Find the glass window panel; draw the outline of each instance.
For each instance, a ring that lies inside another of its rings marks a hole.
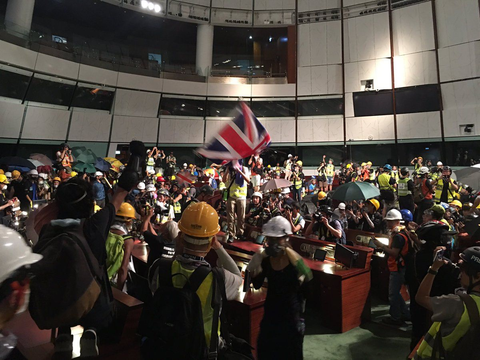
[[[114,91],[109,91],[98,88],[84,87],[79,87],[76,88],[73,100],[71,106],[74,107],[86,108],[102,110],[106,110],[110,111],[111,109],[115,93]]]
[[[480,162],[480,141],[457,141],[453,142],[445,142],[447,158],[446,164],[454,166],[470,166]]]
[[[413,158],[421,156],[424,160],[424,164],[428,164],[426,163],[430,160],[432,164],[436,164],[437,161],[446,161],[443,159],[441,159],[441,142],[433,142],[423,141],[425,142],[413,143],[399,143],[398,147],[400,162],[403,165],[410,165],[410,163]]]
[[[236,116],[236,109],[239,104],[239,101],[229,101],[211,100],[207,100],[207,116],[214,117],[231,117]]]
[[[291,117],[295,116],[295,103],[292,99],[292,101],[253,101],[251,105],[251,109],[257,117]]]
[[[321,162],[324,154],[327,159],[332,158],[334,161],[334,163],[337,167],[344,159],[344,145],[323,145],[321,146],[302,146],[298,148],[299,154],[299,159],[303,161],[303,166],[318,166]]]
[[[69,106],[73,96],[75,87],[73,84],[62,83],[38,78],[34,77],[29,88],[27,93],[26,100],[29,101],[58,105]]]
[[[352,159],[354,162],[359,163],[371,161],[375,165],[383,165],[387,163],[394,165],[398,165],[395,154],[395,144],[391,143],[384,144],[380,143],[376,144],[354,145],[347,144],[347,158]]]
[[[343,114],[343,98],[330,98],[326,99],[298,100],[298,116],[304,116],[327,115],[339,115]]]
[[[0,97],[3,97],[19,99],[23,99],[23,98],[28,87],[30,76],[4,70],[0,70]]]
[[[393,98],[391,90],[381,90],[379,91],[369,91],[359,92],[353,93],[354,111],[356,117],[369,116],[386,115],[393,114]]]
[[[174,98],[170,98],[162,97],[160,108],[160,114],[163,115],[189,116],[197,116],[201,117],[205,116],[205,100],[182,99]]]
[[[398,114],[413,113],[437,111],[440,110],[439,86],[436,84],[432,85],[427,85],[401,88],[395,89],[396,113]]]

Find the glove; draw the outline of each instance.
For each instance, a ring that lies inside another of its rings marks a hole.
[[[138,182],[142,177],[144,170],[145,165],[146,149],[144,143],[140,141],[132,141],[130,144],[130,149],[131,155],[128,163],[118,181],[118,186],[127,191],[130,191]]]

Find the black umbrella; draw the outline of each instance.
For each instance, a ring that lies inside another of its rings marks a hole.
[[[0,164],[4,164],[9,166],[13,166],[22,167],[30,169],[36,169],[35,165],[26,159],[16,156],[7,156],[9,157],[4,157],[0,158]]]

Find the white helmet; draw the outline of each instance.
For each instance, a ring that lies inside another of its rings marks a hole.
[[[148,184],[146,187],[146,191],[148,192],[152,192],[156,191],[156,188],[154,184]]]
[[[96,171],[95,173],[95,177],[99,176],[103,176],[103,173],[99,171]]]
[[[292,234],[290,222],[285,218],[281,216],[276,216],[268,221],[267,223],[263,225],[262,230],[262,234],[267,237],[284,237]]]
[[[292,154],[288,154],[288,158],[290,158],[294,156]]]
[[[150,169],[146,172],[149,172],[147,173],[151,175],[155,174],[155,171],[152,169]]]
[[[262,193],[258,192],[254,192],[252,195],[253,198],[255,196],[261,198],[259,199],[263,199],[263,197]]]
[[[443,166],[443,163],[440,161],[438,161],[437,164],[437,166]]]
[[[281,194],[288,194],[292,191],[289,190],[291,189],[287,187],[285,188],[283,188],[281,192]]]
[[[48,178],[48,174],[44,173],[40,173],[39,176],[41,178],[45,180],[49,179]]]
[[[34,253],[32,253],[31,248],[27,246],[24,239],[14,230],[3,225],[0,225],[0,284],[14,271],[23,266],[34,263],[42,259],[42,255]]]
[[[428,167],[422,167],[420,168],[418,173],[421,175],[428,174],[429,172],[429,171]]]
[[[146,187],[144,182],[139,182],[137,186],[138,190],[145,190],[145,186]]]
[[[385,220],[394,220],[392,221],[398,220],[402,220],[402,216],[399,210],[395,209],[391,209],[387,214],[385,218]]]
[[[185,163],[183,165],[184,168],[188,167],[188,165],[189,164]]]
[[[5,175],[8,179],[11,179],[12,177],[12,173],[10,172],[6,172]]]
[[[28,174],[29,175],[37,175],[38,177],[38,171],[35,169],[33,169],[29,171]]]

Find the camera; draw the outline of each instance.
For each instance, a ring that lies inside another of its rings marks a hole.
[[[313,219],[318,222],[322,221],[323,217],[323,215],[319,212],[317,212],[313,214]]]
[[[262,205],[263,208],[268,208],[269,206],[267,202],[263,202]]]
[[[292,207],[290,205],[286,204],[284,207],[284,210],[287,211],[292,211]]]

